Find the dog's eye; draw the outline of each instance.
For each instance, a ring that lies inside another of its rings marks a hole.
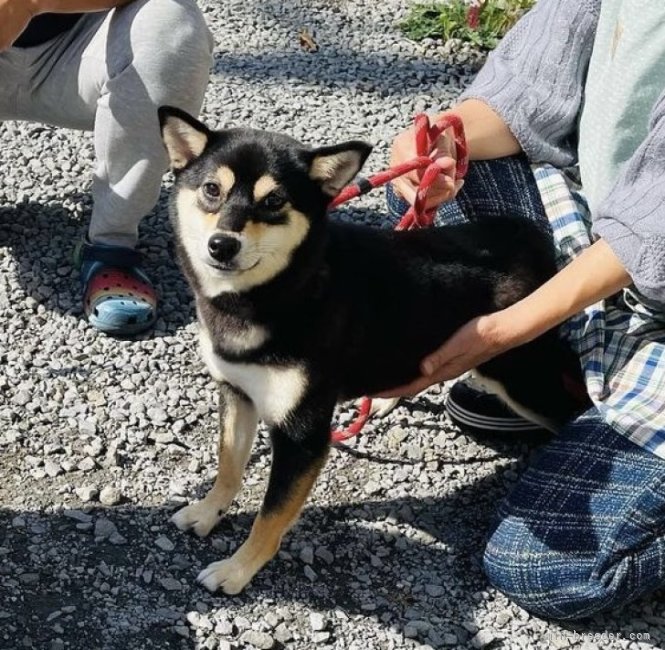
[[[202,189],[205,196],[210,199],[218,199],[221,194],[221,190],[218,184],[209,182],[203,184]]]
[[[285,206],[286,202],[285,197],[280,194],[273,192],[264,198],[261,203],[262,207],[270,211],[275,211],[279,210]]]

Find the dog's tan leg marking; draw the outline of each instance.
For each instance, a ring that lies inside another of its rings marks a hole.
[[[379,419],[384,417],[390,413],[398,404],[400,400],[399,396],[394,398],[372,398],[372,404],[370,412],[370,417]]]
[[[192,529],[200,537],[207,536],[221,519],[237,494],[242,484],[242,479],[256,433],[258,418],[254,405],[246,398],[227,386],[222,386],[220,392],[220,432],[218,458],[218,472],[214,485],[205,498],[178,511],[171,519],[180,530]]]
[[[239,593],[251,580],[258,571],[277,553],[283,536],[296,521],[325,461],[325,455],[293,484],[280,505],[267,512],[261,512],[255,520],[249,537],[230,558],[211,564],[199,574],[198,579],[209,591],[214,591],[221,587],[225,593],[231,595]]]

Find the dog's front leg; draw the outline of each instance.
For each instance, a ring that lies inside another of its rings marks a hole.
[[[227,383],[221,383],[220,388],[220,401],[219,414],[220,430],[218,456],[218,472],[214,485],[205,498],[181,509],[172,517],[172,521],[182,530],[193,529],[198,536],[206,536],[215,527],[231,504],[242,484],[242,479],[257,429],[258,417],[253,403],[242,393]]]
[[[199,574],[198,579],[209,590],[214,591],[221,587],[226,594],[237,594],[245,587],[259,570],[277,553],[283,536],[295,522],[328,455],[332,404],[329,409],[307,410],[303,409],[290,416],[288,423],[273,428],[271,434],[273,453],[272,464],[268,487],[261,510],[254,523],[249,537],[229,559],[211,564]]]

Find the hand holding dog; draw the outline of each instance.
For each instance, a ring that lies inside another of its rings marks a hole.
[[[35,14],[33,4],[24,0],[0,0],[0,53],[9,49],[25,29]]]
[[[420,365],[422,375],[409,384],[392,389],[378,395],[378,397],[409,397],[414,396],[434,384],[454,379],[503,352],[519,344],[519,341],[511,341],[511,337],[504,335],[499,325],[498,313],[478,317],[470,321],[459,329],[439,348],[423,359]]]
[[[462,185],[463,181],[455,181],[456,165],[456,149],[451,127],[440,136],[432,156],[441,168],[442,173],[430,188],[426,204],[427,209],[435,207],[444,202],[454,199]],[[416,156],[414,126],[397,135],[392,145],[390,163],[391,167],[412,159]],[[393,186],[397,193],[412,205],[415,201],[416,192],[425,169],[413,171],[394,180]]]
[[[475,318],[458,330],[437,350],[422,360],[420,367],[422,375],[409,384],[383,392],[377,397],[412,396],[436,383],[453,379],[504,352],[532,340],[592,304],[613,295],[631,283],[631,278],[621,261],[605,241],[600,238],[548,281],[527,297],[500,311]]]

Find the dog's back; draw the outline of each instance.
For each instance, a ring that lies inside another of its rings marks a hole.
[[[417,376],[419,361],[441,344],[457,329],[474,317],[501,309],[526,296],[550,277],[556,270],[550,242],[533,224],[515,219],[496,219],[478,223],[470,223],[418,231],[396,232],[341,225],[332,227],[328,255],[333,321],[340,330],[337,355],[331,362],[344,366],[344,396],[375,392],[407,382]]]

